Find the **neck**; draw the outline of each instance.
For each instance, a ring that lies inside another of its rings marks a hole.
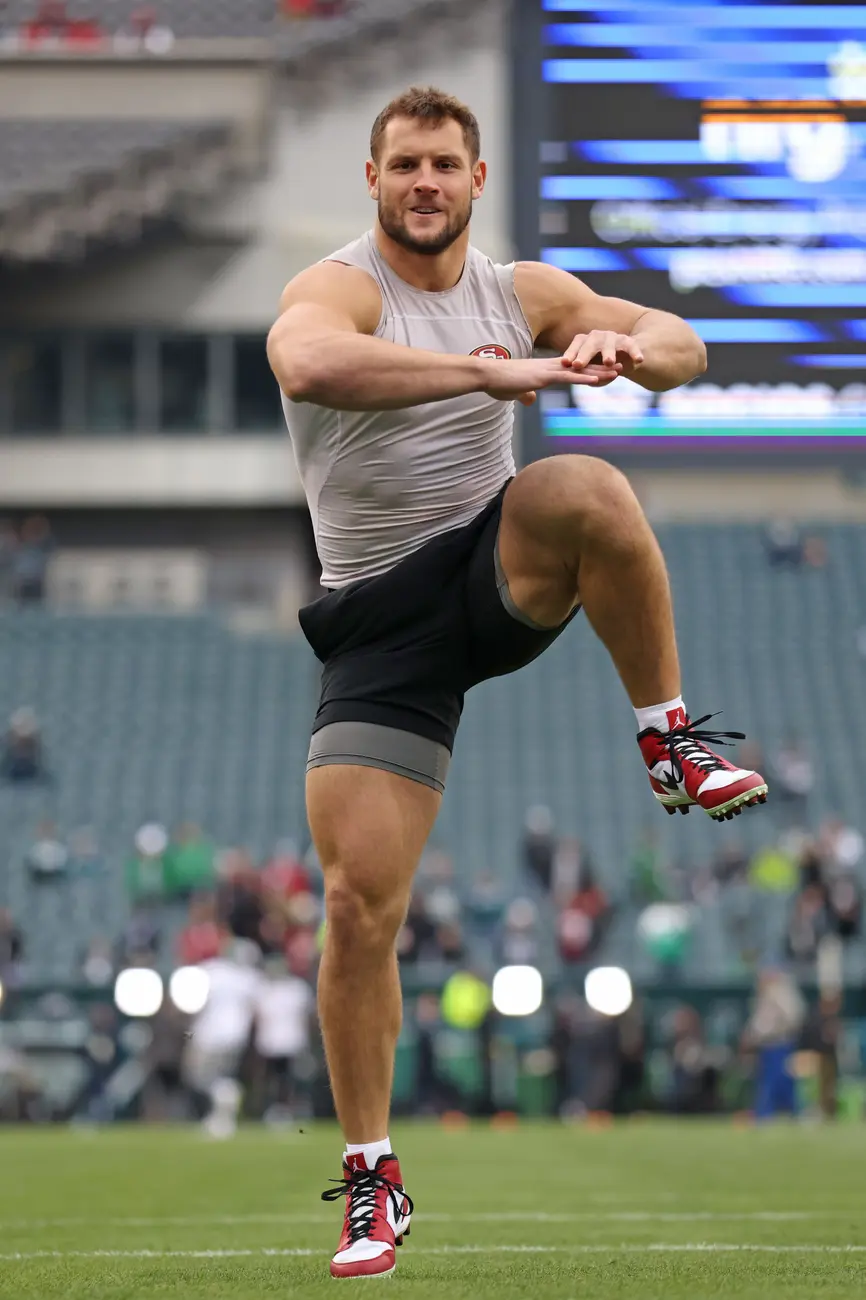
[[[414,252],[397,243],[385,232],[377,220],[373,231],[378,250],[390,268],[401,279],[414,288],[427,292],[442,292],[453,288],[462,278],[469,245],[469,232],[468,227],[449,248],[435,255],[426,255]]]

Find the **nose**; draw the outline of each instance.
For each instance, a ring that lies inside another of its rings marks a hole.
[[[425,194],[438,193],[440,188],[433,172],[422,175],[416,182],[414,188],[416,192]]]

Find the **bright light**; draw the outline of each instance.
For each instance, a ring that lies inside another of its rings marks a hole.
[[[196,1015],[204,1008],[209,992],[209,978],[207,972],[198,966],[185,966],[174,971],[169,980],[169,996],[179,1011],[191,1015]]]
[[[1,1007],[3,1002],[5,991],[1,981],[0,982],[0,1005]]]
[[[532,966],[508,966],[500,969],[494,976],[492,987],[492,996],[495,1009],[502,1015],[515,1016],[531,1015],[541,1007],[543,999],[543,983],[541,973]]]
[[[629,1009],[633,1000],[632,985],[627,971],[617,967],[599,967],[588,972],[585,981],[585,998],[591,1009],[606,1016],[617,1016]]]
[[[114,997],[117,1008],[124,1015],[132,1017],[149,1017],[155,1015],[161,1007],[163,999],[163,982],[158,973],[146,968],[128,968],[119,973],[115,984]]]

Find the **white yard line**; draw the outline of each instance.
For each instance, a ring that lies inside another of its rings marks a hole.
[[[816,1211],[715,1212],[711,1211],[677,1212],[628,1211],[556,1213],[527,1211],[487,1212],[460,1214],[419,1212],[419,1222],[438,1223],[472,1222],[481,1223],[518,1222],[552,1223],[606,1222],[631,1223],[741,1222],[798,1222],[840,1217],[845,1211]],[[224,1215],[91,1218],[77,1217],[0,1220],[0,1230],[99,1227],[157,1228],[260,1225],[331,1224],[337,1222],[334,1214],[285,1212]]]
[[[421,1256],[524,1254],[552,1254],[574,1256],[598,1254],[699,1253],[835,1254],[866,1253],[866,1245],[860,1245],[705,1243],[693,1243],[620,1243],[571,1246],[521,1245],[461,1245],[412,1249],[410,1254]],[[326,1257],[330,1251],[295,1248],[263,1248],[253,1249],[170,1250],[50,1250],[0,1253],[0,1262],[77,1259],[209,1259]]]

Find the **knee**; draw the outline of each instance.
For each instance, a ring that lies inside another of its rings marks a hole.
[[[591,537],[597,533],[609,537],[637,518],[642,518],[642,512],[627,478],[619,469],[596,457],[567,454],[533,463],[519,474],[512,489],[516,495],[513,503],[519,522],[534,515],[558,532],[565,528],[573,530],[576,525],[582,537]]]
[[[327,932],[340,952],[392,950],[405,916],[408,900],[402,889],[373,878],[365,871],[344,864],[326,870],[325,905]]]

